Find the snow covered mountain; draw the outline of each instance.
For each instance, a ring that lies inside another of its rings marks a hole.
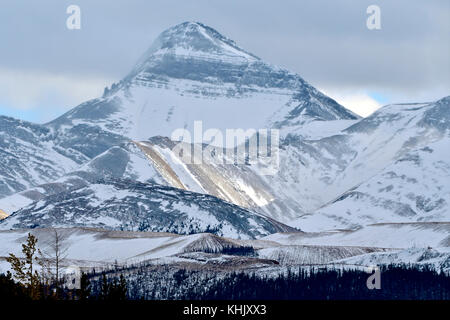
[[[334,137],[337,146],[345,151],[330,159],[335,164],[343,158],[343,168],[335,173],[327,190],[327,195],[343,193],[309,214],[298,219],[297,223],[306,230],[315,231],[344,228],[356,228],[367,224],[383,222],[442,221],[450,221],[450,209],[448,201],[450,193],[450,161],[448,155],[450,148],[450,96],[433,103],[393,105],[386,106],[367,118],[344,130],[344,135]]]
[[[304,226],[309,225],[317,231],[317,222],[320,221],[321,230],[359,226],[372,223],[387,222],[428,221],[449,221],[450,177],[450,162],[446,159],[450,145],[450,139],[447,138],[412,151],[404,155],[375,175],[355,188],[349,191],[330,204],[318,210],[311,216],[307,216],[299,220],[299,224]]]
[[[59,148],[53,143],[53,135],[50,129],[43,126],[7,117],[0,116],[0,197],[8,195],[25,190],[33,186],[50,181],[70,170],[73,170],[85,160],[73,150],[69,149]],[[72,153],[70,157],[66,157],[68,153]]]
[[[296,74],[268,64],[237,46],[232,40],[226,38],[213,29],[200,23],[192,22],[185,22],[163,32],[143,56],[128,76],[118,83],[106,90],[103,97],[82,104],[49,124],[64,136],[75,126],[95,127],[139,141],[155,136],[170,136],[175,129],[184,128],[193,133],[194,120],[203,120],[203,129],[216,128],[221,130],[239,128],[244,129],[253,129],[296,126],[314,120],[358,119],[359,117],[349,111],[330,98],[319,92]]]
[[[211,196],[199,194],[163,186],[164,181],[135,143],[130,142],[123,145],[111,148],[93,159],[75,171],[69,173],[51,183],[47,183],[4,198],[0,200],[2,206],[8,212],[16,212],[2,223],[1,229],[60,226],[66,227],[77,226],[100,227],[110,229],[165,231],[184,233],[211,231],[220,235],[227,234],[239,237],[253,237],[273,232],[295,230],[276,222],[260,216]]]
[[[53,181],[35,186],[26,190],[0,199],[0,206],[6,212],[12,213],[34,202],[49,196],[79,188],[88,186],[92,183],[104,178],[127,179],[142,182],[146,182],[164,184],[164,181],[152,166],[146,157],[134,143],[130,142],[112,147],[76,169]]]
[[[298,75],[267,63],[237,45],[211,28],[197,22],[186,22],[164,31],[124,79],[106,89],[103,97],[85,102],[48,124],[36,125],[4,117],[0,118],[0,151],[6,160],[0,163],[0,209],[12,215],[1,223],[2,228],[44,226],[59,223],[63,226],[100,226],[133,230],[147,224],[147,230],[187,232],[192,207],[197,214],[192,221],[193,230],[200,232],[207,230],[206,221],[212,221],[219,234],[243,237],[256,237],[285,227],[272,219],[311,232],[335,229],[355,229],[382,222],[450,221],[448,200],[450,192],[448,159],[450,119],[449,97],[430,103],[386,106],[363,120],[315,89]],[[195,120],[203,120],[203,130],[210,128],[224,129],[275,128],[281,131],[279,170],[273,175],[263,175],[258,164],[187,164],[172,150],[175,143],[169,139],[175,129],[185,128],[192,133]],[[139,215],[143,207],[148,209],[152,219]],[[230,224],[226,227],[216,223],[219,216]],[[126,211],[121,213],[120,201],[126,201]],[[176,202],[167,200],[172,192],[176,194]],[[167,225],[162,218],[167,214],[171,222]],[[141,209],[138,204],[140,198],[145,200]],[[248,219],[256,219],[253,228]],[[124,194],[129,194],[130,198],[119,198]],[[87,207],[79,208],[78,201]],[[179,205],[183,210],[172,210]]]
[[[12,228],[72,227],[76,226],[101,228],[117,230],[168,232],[183,234],[209,232],[221,235],[225,235],[239,239],[255,238],[279,231],[295,230],[282,224],[223,201],[215,197],[149,183],[141,183],[133,180],[119,179],[105,179],[93,181],[87,186],[76,188],[49,196],[33,203],[0,222],[0,228],[4,230]]]
[[[430,103],[386,106],[364,120],[339,120],[321,121],[305,124],[290,132],[280,142],[280,169],[272,176],[262,175],[257,165],[245,164],[226,164],[211,162],[196,164],[189,163],[173,150],[176,143],[165,137],[155,137],[137,144],[147,156],[156,170],[167,184],[179,188],[213,195],[225,200],[261,213],[288,224],[294,225],[303,230],[318,231],[339,228],[357,228],[367,224],[383,222],[434,221],[449,221],[447,201],[448,185],[447,153],[449,140],[447,120],[450,115],[449,96],[436,102]],[[377,178],[379,174],[398,180],[396,192],[390,192],[392,186],[385,181],[384,189],[380,181],[371,184],[374,189],[366,190],[364,194],[356,188]],[[359,201],[359,207],[353,213],[350,200]],[[415,163],[407,160],[420,157],[424,160]],[[381,192],[386,198],[376,197]]]
[[[39,125],[7,117],[0,116],[0,198],[14,194],[42,184],[52,182],[63,175],[76,169],[96,156],[112,147],[129,141],[129,139],[93,126],[77,125],[67,128],[64,132],[56,131],[49,125]]]
[[[162,33],[126,78],[106,90],[103,97],[85,102],[52,122],[41,126],[10,119],[4,121],[0,150],[12,159],[3,163],[0,173],[0,198],[19,192],[32,200],[42,196],[29,189],[43,185],[51,186],[43,194],[52,194],[55,190],[53,182],[110,149],[131,141],[147,140],[154,136],[169,136],[177,128],[191,129],[195,120],[202,120],[204,129],[211,128],[227,129],[240,128],[280,128],[286,133],[296,129],[300,124],[309,125],[320,120],[350,121],[360,118],[319,92],[294,73],[268,64],[237,46],[232,40],[226,38],[211,28],[200,23],[186,22],[169,29]],[[265,203],[267,199],[259,200],[246,192],[223,199],[249,208]],[[0,202],[0,208],[10,214],[24,205],[20,197],[13,197],[15,204],[7,200]],[[274,195],[264,191],[268,199],[274,199]],[[33,133],[23,135],[24,128]],[[36,157],[31,166],[28,160]],[[217,195],[209,189],[204,192]],[[245,199],[235,202],[236,197]],[[232,185],[236,183],[232,180],[227,183]],[[171,184],[160,179],[160,183]],[[257,175],[251,174],[259,181]],[[289,211],[286,216],[291,217]]]

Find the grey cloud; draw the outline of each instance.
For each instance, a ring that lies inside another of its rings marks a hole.
[[[268,61],[297,72],[316,86],[340,86],[371,89],[383,88],[414,96],[415,91],[434,90],[437,85],[450,90],[450,1],[432,1],[345,0],[293,1],[236,1],[196,1],[80,0],[76,1],[46,0],[35,1],[7,0],[2,1],[0,15],[0,37],[2,45],[0,52],[0,68],[42,71],[56,73],[106,77],[118,80],[127,73],[156,36],[166,28],[187,20],[201,21],[236,41],[239,45]],[[82,12],[82,30],[70,31],[65,28],[66,7],[72,3],[80,5]],[[365,27],[366,9],[369,4],[377,4],[381,7],[382,21],[382,31],[370,31]]]

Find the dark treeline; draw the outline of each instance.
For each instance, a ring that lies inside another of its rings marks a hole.
[[[234,247],[230,246],[228,247],[224,247],[220,249],[205,249],[200,252],[215,254],[238,255],[236,256],[256,256],[256,253],[253,247],[249,246],[244,246]]]
[[[80,287],[75,289],[70,289],[66,287],[55,288],[41,283],[37,284],[34,288],[30,288],[30,286],[24,285],[14,280],[10,272],[6,274],[0,274],[0,301],[9,300],[34,301],[63,300],[85,300],[114,301],[127,300],[127,283],[123,275],[118,278],[112,277],[107,278],[104,273],[100,276],[99,281],[90,281],[91,276],[83,273],[80,280]]]
[[[79,290],[72,290],[65,288],[59,288],[40,282],[35,282],[32,286],[23,284],[15,280],[10,272],[6,274],[0,274],[0,300],[19,300],[23,301],[42,300],[71,300],[78,299],[79,294]]]
[[[83,274],[81,281],[81,288],[74,290],[65,289],[58,296],[58,300],[141,300],[253,300],[369,300],[450,300],[450,276],[443,272],[437,272],[429,268],[404,265],[381,267],[381,289],[368,289],[366,284],[369,274],[361,270],[316,269],[308,270],[302,268],[274,277],[264,276],[246,273],[207,273],[199,271],[166,268],[135,268],[126,272],[117,270],[99,274]],[[0,300],[31,300],[27,287],[18,283],[9,275],[0,275]],[[53,298],[52,296],[41,294],[40,300]]]
[[[15,282],[12,277],[11,273],[8,272],[7,274],[0,274],[0,300],[12,299],[17,300],[31,300],[27,292],[27,288],[19,283]]]
[[[366,283],[369,274],[363,271],[353,270],[321,270],[310,273],[301,270],[297,273],[290,272],[286,275],[273,278],[264,278],[242,273],[230,275],[215,282],[207,291],[201,292],[196,296],[191,298],[198,299],[219,300],[223,299],[242,300],[262,299],[273,300],[367,300],[375,299],[388,300],[450,300],[450,277],[444,273],[438,273],[428,268],[420,269],[409,266],[392,266],[381,269],[381,289],[368,289]]]
[[[380,300],[450,300],[450,276],[443,272],[438,272],[429,268],[406,265],[393,265],[381,268],[381,289],[368,289],[366,283],[370,274],[360,270],[313,269],[313,271],[301,268],[296,271],[274,277],[263,276],[246,273],[209,273],[179,269],[175,271],[169,268],[160,270],[141,268],[136,268],[125,276],[128,287],[128,299],[165,300],[248,300],[256,299],[269,300],[337,300],[375,299]],[[95,288],[101,288],[101,278],[97,277]]]
[[[96,281],[93,278],[91,281],[85,280],[90,282],[83,287],[89,286],[89,295],[86,296],[86,299],[97,300],[114,300],[112,301],[128,300],[127,291],[127,283],[124,276],[121,274],[119,278],[115,277],[107,277],[104,272],[101,277]]]

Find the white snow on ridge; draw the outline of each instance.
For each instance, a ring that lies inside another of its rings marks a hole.
[[[443,223],[435,222],[437,223],[390,223],[369,225],[354,231],[343,231],[308,233],[281,233],[273,234],[260,239],[262,240],[273,241],[285,245],[308,245],[341,246],[353,246],[368,247],[391,248],[395,249],[402,248],[412,248],[417,247],[421,248],[432,247],[446,247],[450,246],[450,223],[441,222]]]
[[[299,218],[296,223],[306,231],[321,231],[348,227],[354,225],[365,225],[373,223],[389,222],[428,221],[450,221],[449,205],[450,193],[450,162],[448,156],[448,150],[450,150],[450,138],[445,138],[426,146],[405,154],[393,163],[387,166],[379,173],[372,177],[340,199],[317,211],[313,214]]]
[[[447,261],[450,261],[450,247],[442,247],[438,248],[413,248],[384,252],[379,252],[369,253],[333,261],[333,264],[342,265],[355,265],[371,267],[372,266],[377,266],[395,264],[412,264],[416,266],[421,266],[425,265],[433,268],[438,271],[450,272],[450,266]]]

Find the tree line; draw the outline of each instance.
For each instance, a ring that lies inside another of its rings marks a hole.
[[[429,266],[420,266],[412,264],[404,264],[388,265],[380,267],[381,289],[369,289],[367,283],[371,274],[361,269],[311,268],[298,267],[276,276],[271,276],[246,272],[234,272],[230,273],[174,268],[169,265],[153,266],[144,263],[127,269],[124,275],[127,283],[129,299],[138,300],[450,300],[450,275],[442,270],[436,270]],[[96,288],[100,288],[102,279],[97,277]],[[113,270],[109,276],[115,275]]]

